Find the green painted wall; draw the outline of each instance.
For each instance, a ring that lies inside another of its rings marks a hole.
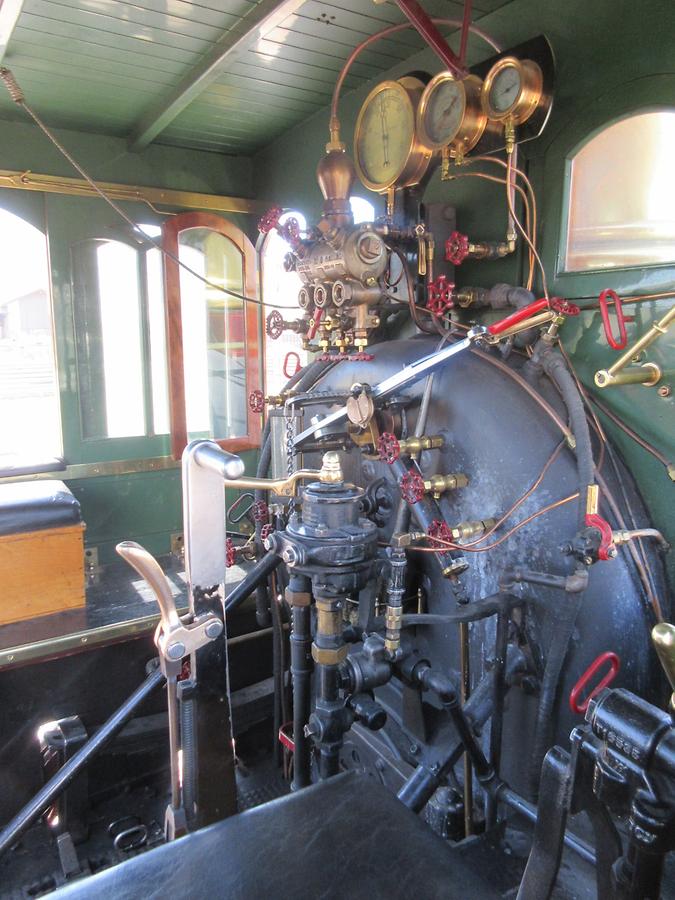
[[[675,4],[669,0],[567,0],[515,0],[480,20],[480,26],[506,49],[543,32],[550,39],[556,59],[557,81],[553,111],[545,132],[539,139],[522,146],[523,160],[536,187],[541,222],[539,240],[552,292],[569,297],[597,295],[603,287],[646,293],[673,286],[675,266],[616,271],[610,274],[560,274],[558,261],[567,157],[597,129],[615,119],[640,110],[675,106]],[[313,175],[327,139],[328,111],[324,109],[255,157],[255,194],[301,211],[311,220],[320,213],[321,197]],[[456,206],[458,227],[476,238],[497,239],[503,237],[506,213],[499,187],[468,179],[461,182],[441,183],[438,169],[427,186],[425,200],[450,202]],[[601,399],[671,459],[675,458],[675,398],[659,399],[654,389],[632,386],[606,390]],[[674,485],[662,466],[636,445],[608,426],[639,482],[655,523],[675,542]],[[587,312],[576,323],[567,325],[564,340],[585,383],[591,385],[594,371],[609,366],[615,357],[603,339],[599,313]],[[467,263],[456,271],[457,283],[483,285],[520,280],[522,272],[521,254],[498,263]],[[357,111],[374,83],[343,96],[340,108],[344,139],[350,149]],[[632,308],[636,320],[629,328],[629,342],[633,342],[673,301],[663,301]],[[429,50],[404,61],[382,77],[396,77],[416,69],[435,74],[442,66]],[[666,369],[666,383],[675,381],[675,335],[671,332],[648,356]],[[493,54],[479,39],[471,38],[469,63],[477,62]],[[358,185],[357,192],[382,206],[382,201]]]
[[[194,151],[153,144],[140,154],[130,152],[124,139],[75,131],[55,130],[55,134],[67,150],[72,151],[78,161],[94,178],[105,181],[243,197],[253,197],[252,162],[248,158]],[[30,123],[2,121],[0,125],[0,169],[30,170],[44,174],[78,177],[72,168],[36,126]],[[39,111],[45,119],[49,123],[48,111]]]

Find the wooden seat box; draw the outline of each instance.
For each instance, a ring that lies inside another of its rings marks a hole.
[[[63,482],[55,480],[0,484],[0,625],[79,607],[85,605],[84,530],[78,502]]]

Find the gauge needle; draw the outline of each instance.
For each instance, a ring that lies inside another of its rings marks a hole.
[[[383,150],[384,160],[383,164],[386,168],[389,165],[388,148],[389,137],[386,126],[386,110],[384,98],[382,95],[380,98],[380,114],[382,133]]]
[[[442,118],[448,117],[456,104],[457,100],[457,98],[453,98],[453,99],[448,107],[444,110],[442,114]]]

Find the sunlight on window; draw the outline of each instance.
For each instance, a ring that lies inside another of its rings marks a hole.
[[[0,245],[2,249],[2,276],[0,280],[0,426],[0,467],[28,465],[60,456],[62,452],[59,399],[55,364],[46,239],[40,231],[20,218],[0,209]]]
[[[289,250],[288,244],[273,229],[266,238],[262,253],[262,283],[263,299],[265,304],[264,315],[267,316],[275,307],[267,304],[275,304],[283,308],[279,310],[286,322],[300,318],[304,312],[297,304],[298,293],[303,284],[297,272],[287,272],[284,267],[284,260]],[[299,358],[301,366],[307,365],[308,353],[302,349],[302,341],[300,336],[290,331],[284,331],[278,339],[272,340],[267,336],[265,346],[265,390],[268,394],[279,393],[289,379],[284,373],[284,363],[289,353],[298,355],[288,358],[290,375],[294,372]],[[280,218],[281,225],[291,216],[298,221],[301,231],[305,231],[307,226],[305,217],[297,211],[289,211]]]
[[[360,197],[353,196],[349,199],[355,224],[359,224],[365,222],[373,222],[375,217],[375,209],[372,203],[365,199]]]
[[[570,183],[565,270],[575,271],[659,264],[675,261],[675,167],[672,162],[675,143],[675,112],[652,112],[635,115],[610,125],[586,143],[570,162]]]
[[[137,254],[133,248],[118,242],[103,242],[97,247],[98,280],[103,351],[107,437],[120,437],[140,435],[145,433],[143,394],[142,357],[140,335],[140,302],[138,286]]]
[[[242,301],[219,290],[218,285],[242,295],[243,291],[243,257],[235,244],[223,235],[207,228],[187,228],[178,235],[180,260],[215,286],[205,284],[183,268],[180,272],[181,298],[181,317],[183,332],[185,393],[188,434],[192,437],[206,434],[217,440],[241,437],[247,433],[246,350],[245,316]]]

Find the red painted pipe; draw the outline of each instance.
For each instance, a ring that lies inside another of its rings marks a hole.
[[[457,78],[462,78],[467,75],[467,71],[460,59],[451,49],[428,15],[416,0],[396,0],[397,5],[426,42],[441,60],[446,68]]]

